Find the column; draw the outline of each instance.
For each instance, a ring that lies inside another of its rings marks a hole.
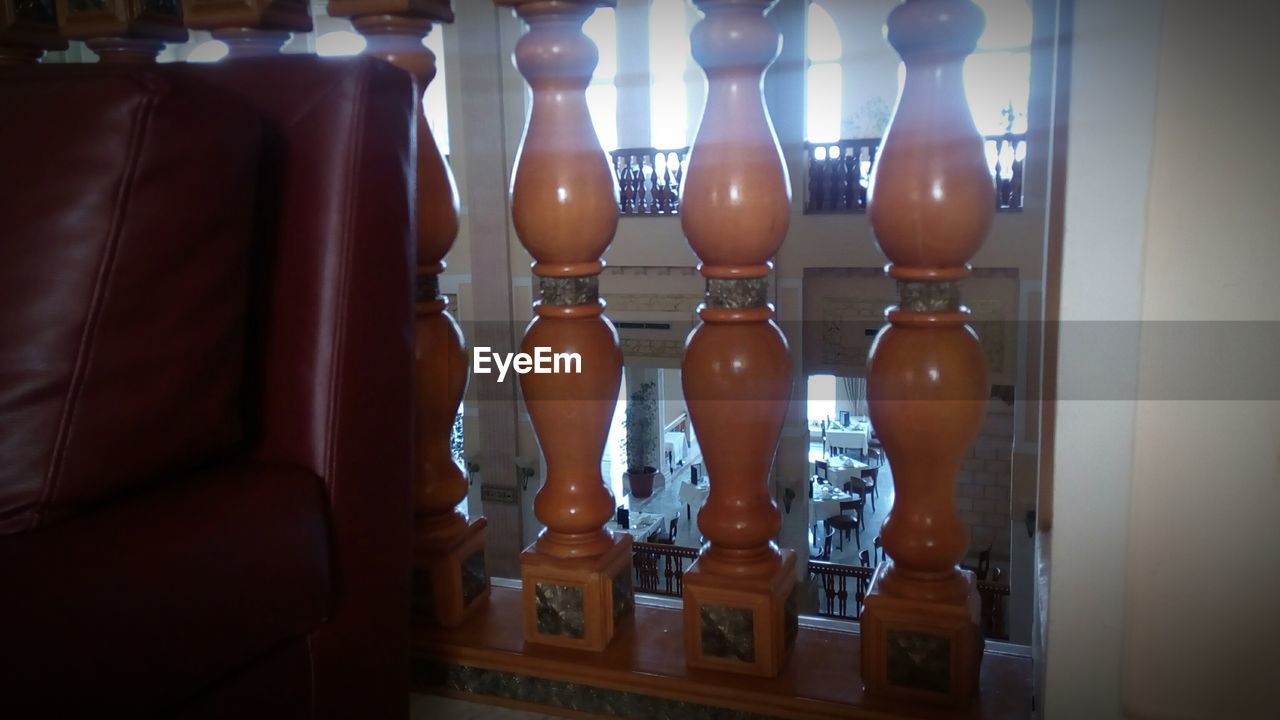
[[[417,118],[416,257],[415,369],[415,446],[414,615],[449,627],[459,625],[487,599],[490,587],[485,559],[485,518],[469,521],[457,508],[467,497],[468,481],[452,455],[451,434],[468,381],[468,356],[462,336],[439,291],[438,277],[446,267],[444,260],[459,233],[458,196],[453,177],[419,105]],[[436,74],[436,57],[422,42],[437,23],[454,21],[449,0],[331,0],[328,13],[335,17],[352,17],[354,27],[369,41],[365,53],[400,67],[414,77],[420,98]]]
[[[37,63],[47,50],[65,50],[67,46],[66,40],[59,35],[56,7],[53,2],[28,2],[24,0],[0,0],[0,65]]]
[[[970,273],[969,263],[990,228],[994,211],[993,181],[985,161],[982,140],[971,117],[963,86],[963,64],[984,28],[983,12],[969,0],[908,0],[889,15],[888,39],[906,63],[906,83],[873,174],[869,213],[879,247],[890,262],[888,273],[898,282],[899,304],[888,309],[889,324],[877,335],[868,360],[868,394],[871,417],[893,468],[896,501],[881,531],[887,558],[876,571],[861,617],[862,675],[868,693],[912,701],[966,706],[976,696],[983,645],[978,617],[980,602],[973,575],[955,566],[964,556],[969,538],[955,508],[955,483],[965,451],[976,436],[986,410],[988,390],[986,361],[959,297],[959,282]]]
[[[708,543],[684,577],[684,621],[687,664],[695,667],[771,676],[783,670],[797,627],[793,597],[795,551],[779,549],[774,541],[782,523],[769,486],[769,475],[790,397],[792,360],[768,299],[772,260],[786,235],[790,211],[789,179],[761,92],[761,76],[779,53],[780,32],[763,16],[774,0],[696,0],[707,16],[692,29],[692,52],[710,80],[706,108],[692,151],[681,209],[682,224],[706,280],[706,298],[699,311],[702,322],[688,339],[683,366],[683,385],[691,419],[699,439],[710,484],[710,495],[697,520]]]
[[[533,90],[533,104],[518,157],[512,188],[513,223],[521,242],[532,256],[541,297],[522,343],[522,352],[576,353],[580,357],[581,373],[521,374],[521,387],[546,464],[546,479],[535,499],[534,512],[546,529],[521,555],[525,641],[602,651],[632,611],[631,537],[615,538],[603,527],[613,514],[615,499],[602,478],[601,462],[620,383],[622,357],[614,327],[604,315],[597,284],[604,264],[600,259],[616,232],[618,191],[612,169],[595,133],[584,96],[599,52],[581,28],[595,8],[614,5],[610,0],[496,0],[496,5],[511,7],[530,27],[517,45],[514,60]]]
[[[182,0],[183,12],[187,26],[192,29],[209,30],[214,38],[222,41],[228,45],[228,59],[277,55],[295,32],[310,32],[312,28],[309,3],[304,0],[245,0],[236,4],[223,0]]]
[[[166,42],[185,42],[188,36],[180,6],[176,3],[144,3],[127,0],[107,0],[101,3],[85,3],[72,0],[56,0],[57,14],[62,35],[67,38],[84,40],[87,46],[97,54],[101,62],[113,64],[141,64],[152,63],[163,49]]]

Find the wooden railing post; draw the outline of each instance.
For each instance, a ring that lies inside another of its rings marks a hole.
[[[184,42],[188,37],[181,6],[177,1],[144,3],[133,0],[105,0],[101,2],[83,3],[72,0],[56,0],[58,16],[62,35],[69,39],[84,40],[87,47],[95,52],[102,63],[119,64],[141,64],[152,63],[163,49],[166,42]]]
[[[181,0],[187,28],[208,30],[214,38],[223,41],[228,47],[227,59],[276,55],[290,39],[294,32],[310,32],[313,27],[310,12],[310,3],[306,0],[246,0],[234,3],[223,0]]]
[[[54,0],[0,0],[0,65],[37,63],[47,50],[63,50],[67,48],[67,42],[59,33],[57,9]]]
[[[541,297],[522,343],[522,352],[533,355],[538,347],[553,353],[576,353],[580,358],[580,373],[521,374],[521,387],[546,463],[546,479],[535,500],[535,515],[546,526],[536,542],[521,554],[525,640],[591,650],[604,649],[633,607],[631,536],[614,537],[603,527],[613,514],[615,499],[600,475],[603,452],[620,385],[622,357],[614,327],[605,317],[598,291],[601,257],[613,238],[618,222],[618,192],[613,171],[594,130],[584,94],[598,60],[598,50],[583,31],[583,23],[599,7],[613,7],[612,0],[496,0],[496,5],[512,7],[530,28],[515,48],[516,65],[532,87],[533,102],[512,182],[512,221],[522,243],[534,259]]]
[[[966,706],[977,694],[982,647],[978,594],[974,574],[957,569],[969,539],[956,510],[955,482],[964,452],[977,435],[987,407],[988,383],[985,357],[959,298],[959,285],[992,224],[996,197],[982,138],[974,124],[965,96],[962,69],[984,27],[983,12],[969,0],[908,0],[889,15],[888,38],[906,64],[906,83],[873,173],[869,214],[879,247],[889,260],[889,275],[898,281],[900,299],[874,342],[868,362],[868,395],[871,418],[893,469],[896,500],[881,532],[887,557],[873,579],[861,620],[862,678],[869,693],[915,701]]]
[[[415,476],[414,613],[448,627],[458,625],[489,596],[489,582],[485,560],[485,518],[467,520],[456,508],[467,496],[468,482],[452,454],[451,434],[468,379],[468,359],[463,338],[439,291],[439,276],[445,268],[444,259],[458,235],[458,197],[453,177],[427,122],[422,106],[417,113],[416,255],[415,374]],[[415,79],[419,99],[436,75],[436,57],[422,42],[436,24],[454,21],[450,0],[330,0],[329,15],[352,18],[355,28],[368,39],[365,53],[399,66]]]
[[[790,210],[789,179],[761,92],[761,76],[779,53],[780,32],[763,16],[774,0],[695,0],[706,16],[692,30],[692,52],[710,80],[705,113],[692,150],[681,205],[682,224],[707,283],[706,299],[699,311],[702,322],[688,339],[683,366],[683,386],[692,423],[700,442],[710,483],[709,497],[698,517],[698,527],[709,542],[684,577],[684,620],[687,663],[691,666],[770,676],[779,674],[785,664],[798,626],[793,598],[796,555],[774,544],[782,521],[769,486],[770,471],[790,397],[792,364],[785,338],[773,319],[773,306],[768,302],[771,261],[786,235]]]

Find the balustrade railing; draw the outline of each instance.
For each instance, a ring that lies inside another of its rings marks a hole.
[[[844,139],[833,143],[806,143],[807,174],[805,214],[841,214],[866,212],[869,180],[881,145],[880,138]],[[1022,210],[1024,166],[1027,147],[1026,135],[1018,132],[985,137],[986,158],[995,178],[997,212],[1015,212]]]
[[[636,592],[680,598],[683,594],[683,574],[698,556],[698,548],[656,543],[634,543],[633,548],[634,583]]]
[[[689,147],[675,149],[627,148],[615,150],[610,153],[619,188],[619,213],[626,216],[667,216],[679,214],[680,190],[688,166]]]

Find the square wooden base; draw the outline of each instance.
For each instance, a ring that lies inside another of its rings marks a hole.
[[[700,567],[701,560],[696,561],[683,575],[684,630],[687,666],[769,677],[778,676],[786,666],[798,629],[797,608],[793,594],[796,583],[794,550],[781,550],[781,561],[771,576],[756,578],[728,577],[707,572]]]
[[[578,559],[558,558],[536,551],[536,543],[521,553],[523,633],[527,642],[593,651],[603,651],[615,636],[618,626],[632,616],[634,609],[632,554],[632,539],[628,534],[614,539],[613,547],[600,556]]]
[[[871,695],[918,703],[922,702],[955,707],[968,707],[977,696],[983,647],[983,639],[979,622],[981,602],[973,572],[963,571],[969,586],[968,596],[953,603],[926,602],[896,597],[885,592],[880,581],[889,563],[879,566],[866,597],[861,617],[861,671],[866,691]]]
[[[484,605],[490,594],[490,584],[485,562],[485,543],[487,522],[483,517],[470,522],[465,532],[446,547],[416,548],[413,575],[413,616],[432,619],[436,624],[446,627],[457,627],[473,612]]]

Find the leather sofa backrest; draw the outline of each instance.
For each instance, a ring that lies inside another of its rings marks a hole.
[[[231,94],[196,84],[175,83],[155,70],[68,66],[11,69],[0,73],[0,361],[0,534],[27,530],[131,488],[231,452],[240,442],[248,268],[263,123],[255,108]]]

